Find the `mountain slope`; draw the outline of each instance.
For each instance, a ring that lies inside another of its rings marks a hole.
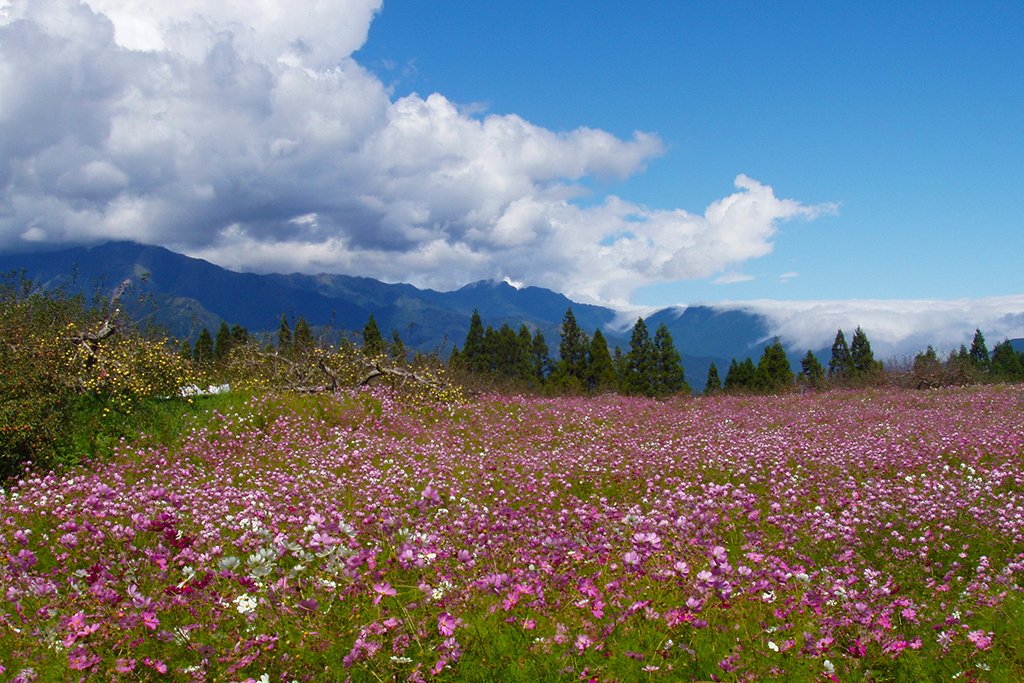
[[[553,356],[557,355],[560,325],[566,310],[571,306],[579,325],[590,334],[600,326],[613,350],[616,345],[628,352],[628,332],[610,328],[617,315],[613,309],[573,302],[562,294],[538,287],[515,288],[504,282],[480,281],[450,292],[420,289],[408,284],[390,284],[369,278],[335,274],[267,274],[239,273],[159,247],[126,242],[114,242],[89,248],[81,247],[48,253],[0,255],[0,274],[23,268],[30,279],[48,290],[64,285],[85,292],[111,292],[125,281],[154,299],[157,319],[178,337],[194,337],[203,326],[213,331],[223,321],[244,326],[253,331],[276,332],[283,314],[290,320],[301,315],[312,325],[331,325],[351,333],[360,331],[372,313],[382,331],[397,330],[409,347],[446,353],[464,341],[473,310],[479,310],[485,324],[497,328],[506,323],[516,328],[525,323],[530,329],[543,331]],[[723,374],[731,357],[760,356],[759,342],[767,336],[765,321],[758,316],[702,306],[685,308],[676,307],[656,312],[647,321],[652,332],[664,320],[683,358],[688,380],[695,389],[701,389],[712,359]]]

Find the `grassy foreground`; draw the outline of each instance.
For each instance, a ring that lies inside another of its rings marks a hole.
[[[1024,681],[1024,617],[1020,584],[1024,561],[1024,402],[1018,388],[978,387],[927,392],[851,391],[777,397],[721,397],[669,402],[617,397],[554,399],[489,397],[462,407],[406,403],[379,389],[315,397],[257,397],[202,414],[169,443],[120,443],[109,458],[54,474],[28,472],[0,497],[0,681],[342,681],[761,681]]]

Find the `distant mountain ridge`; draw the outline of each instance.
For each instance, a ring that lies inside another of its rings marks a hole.
[[[28,278],[47,290],[73,283],[79,290],[92,291],[96,286],[109,293],[126,280],[155,299],[158,320],[177,337],[194,337],[203,326],[214,332],[222,321],[242,325],[253,331],[276,331],[282,314],[291,319],[303,315],[311,325],[332,325],[350,332],[360,331],[372,313],[382,331],[397,330],[408,347],[445,353],[464,342],[473,309],[479,310],[484,323],[496,328],[507,322],[516,329],[524,323],[543,332],[553,356],[557,355],[560,324],[567,308],[571,307],[579,325],[589,333],[600,326],[613,349],[616,344],[627,350],[629,330],[613,326],[619,315],[614,309],[574,302],[559,293],[539,287],[516,288],[504,282],[479,281],[450,292],[421,289],[409,284],[389,284],[370,278],[336,274],[269,274],[239,273],[159,247],[127,242],[112,242],[92,247],[80,247],[45,253],[0,255],[0,274],[24,269]],[[730,359],[758,358],[769,331],[765,318],[741,311],[720,311],[708,306],[666,307],[645,319],[651,332],[664,321],[681,355],[689,384],[701,390],[710,364],[715,361],[723,378]]]

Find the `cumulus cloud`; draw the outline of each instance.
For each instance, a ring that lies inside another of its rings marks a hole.
[[[915,353],[932,344],[939,351],[955,350],[962,344],[970,345],[976,329],[982,330],[990,349],[1005,338],[1024,338],[1024,294],[980,299],[929,300],[756,301],[716,304],[715,308],[741,310],[762,315],[769,321],[770,335],[778,335],[785,344],[801,349],[817,349],[831,347],[838,329],[843,329],[848,342],[857,326],[861,326],[871,342],[876,357],[889,358]]]
[[[0,0],[0,249],[124,239],[159,244],[236,269],[264,271],[343,272],[446,289],[485,277],[550,287],[587,301],[625,302],[637,287],[655,282],[709,277],[770,252],[780,221],[835,212],[835,205],[810,206],[776,197],[771,187],[740,174],[735,191],[698,214],[644,207],[611,195],[581,207],[586,179],[626,179],[665,149],[657,135],[637,131],[629,140],[587,127],[556,133],[511,114],[499,115],[456,106],[441,94],[391,99],[387,87],[350,57],[364,42],[380,0],[265,0],[255,4],[238,0],[83,0]]]

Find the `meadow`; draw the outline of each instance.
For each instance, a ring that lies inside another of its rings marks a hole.
[[[531,398],[488,395],[460,405],[409,401],[381,388],[312,396],[268,393],[211,397],[174,439],[121,440],[104,457],[50,473],[29,468],[0,495],[0,680],[7,681],[828,681],[1024,681],[1024,620],[1020,582],[1024,568],[1024,398],[1019,387],[978,386],[928,391],[871,389],[771,396],[721,396],[661,401],[630,397]]]

